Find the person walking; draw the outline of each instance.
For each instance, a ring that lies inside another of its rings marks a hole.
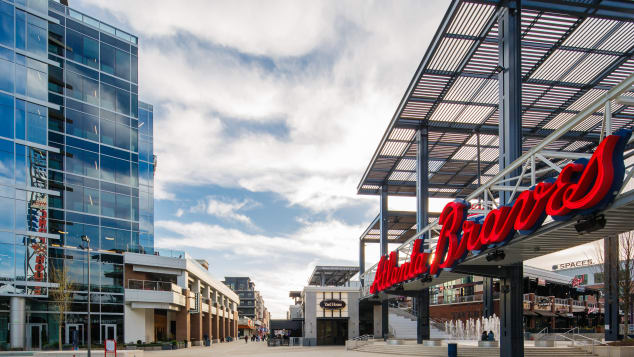
[[[245,342],[246,343],[248,343],[248,336],[246,335],[244,336]]]

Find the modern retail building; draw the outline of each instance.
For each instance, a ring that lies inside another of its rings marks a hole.
[[[0,1],[0,348],[37,349],[59,342],[69,343],[74,330],[78,330],[79,344],[86,343],[89,329],[92,343],[101,343],[106,339],[115,339],[120,343],[136,340],[150,341],[175,338],[198,341],[206,335],[215,340],[236,335],[238,297],[224,285],[210,276],[204,265],[181,253],[166,258],[153,249],[153,188],[155,160],[153,153],[153,106],[138,101],[138,42],[137,37],[70,8],[64,3],[45,0]],[[72,284],[71,300],[60,334],[56,303],[50,295],[58,286],[53,271],[62,272]]]
[[[239,296],[240,302],[238,309],[239,321],[239,336],[265,335],[268,331],[270,319],[270,314],[266,307],[261,293],[255,289],[255,283],[248,277],[225,277],[223,283],[229,287]]]
[[[302,291],[291,292],[289,296],[294,299],[294,305],[290,305],[286,320],[271,320],[271,329],[274,334],[284,334],[295,341],[294,344],[306,346],[325,345],[344,345],[345,341],[359,336],[360,317],[359,306],[360,285],[358,281],[349,280],[358,273],[358,268],[349,266],[316,266],[308,281],[308,285],[304,287]]]

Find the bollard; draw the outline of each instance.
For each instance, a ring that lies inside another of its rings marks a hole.
[[[448,357],[457,357],[457,344],[455,343],[449,343],[448,346]]]

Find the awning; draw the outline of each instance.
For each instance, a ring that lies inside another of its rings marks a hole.
[[[527,316],[539,316],[538,314],[532,311],[524,310],[524,315]]]
[[[558,315],[549,311],[536,311],[537,314],[544,317],[557,317]]]

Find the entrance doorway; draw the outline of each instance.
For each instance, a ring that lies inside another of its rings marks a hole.
[[[348,318],[341,318],[339,319],[317,319],[317,345],[345,345],[345,342],[348,337]]]
[[[84,325],[82,324],[66,324],[65,333],[65,343],[68,344],[72,344],[73,342],[73,335],[77,330],[78,345],[84,345]]]
[[[102,343],[105,343],[105,340],[116,340],[117,333],[117,325],[115,324],[101,324],[101,339]]]
[[[45,334],[47,326],[46,324],[38,323],[28,323],[26,326],[26,345],[27,349],[36,350],[40,350],[42,347],[42,338],[43,334]]]

